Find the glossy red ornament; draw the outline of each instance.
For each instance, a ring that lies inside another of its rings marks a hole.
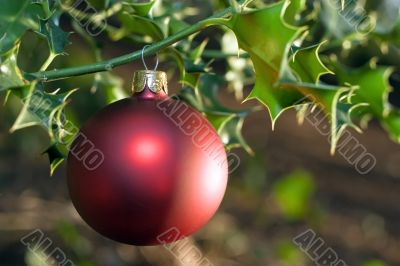
[[[67,164],[69,190],[72,201],[80,215],[94,230],[111,239],[128,244],[141,245],[154,245],[172,242],[189,235],[201,228],[214,214],[222,201],[227,182],[227,163],[224,147],[212,125],[199,113],[183,102],[168,98],[166,92],[166,77],[164,72],[144,71],[136,73],[134,80],[134,95],[130,98],[118,101],[104,108],[84,125],[71,147]]]

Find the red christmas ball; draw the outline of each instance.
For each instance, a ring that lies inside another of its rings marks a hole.
[[[124,243],[136,245],[154,245],[172,242],[189,235],[201,228],[214,214],[222,201],[227,182],[227,168],[226,153],[217,133],[210,123],[198,112],[183,102],[175,99],[168,98],[166,92],[166,77],[164,72],[143,71],[136,74],[134,80],[135,94],[130,98],[118,101],[103,109],[86,123],[72,144],[68,158],[67,170],[69,191],[73,203],[81,217],[95,230],[106,237]],[[174,237],[169,236],[167,232],[174,232]]]

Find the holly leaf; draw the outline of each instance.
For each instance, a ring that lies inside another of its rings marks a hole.
[[[389,67],[376,67],[372,61],[370,64],[360,68],[354,69],[341,65],[336,67],[335,71],[339,81],[341,84],[348,83],[359,87],[352,99],[352,103],[368,103],[368,105],[365,109],[365,113],[370,113],[379,118],[387,117],[391,108],[388,99],[391,88],[389,82],[389,77],[393,70]]]
[[[278,116],[286,109],[292,106],[303,96],[295,90],[288,88],[284,88],[278,83],[283,60],[287,56],[288,52],[287,43],[291,44],[299,36],[303,29],[293,27],[284,22],[283,17],[289,2],[286,1],[274,4],[262,9],[243,14],[234,14],[231,19],[225,23],[235,34],[238,40],[240,48],[248,52],[253,63],[255,71],[256,81],[255,85],[246,100],[256,99],[269,109],[269,112],[274,125]]]
[[[208,43],[208,39],[205,39],[204,41],[199,44],[196,48],[191,51],[189,55],[189,59],[196,64],[200,63],[201,62],[201,58],[206,47]]]
[[[52,176],[54,173],[57,167],[65,160],[66,156],[58,149],[57,144],[52,144],[51,146],[46,149],[43,153],[43,154],[47,154],[49,159],[50,165],[50,175]]]
[[[127,1],[127,0],[122,3],[132,8],[136,14],[137,13],[140,16],[147,16],[150,12],[152,8],[156,2],[156,0],[152,0],[144,2],[140,2],[133,0],[131,0]]]
[[[241,1],[237,0],[229,0],[229,5],[233,8],[236,13],[240,13],[250,8],[248,7],[256,0],[245,0]]]
[[[307,99],[311,101],[311,110],[315,112],[319,110],[323,112],[324,116],[320,117],[321,121],[320,126],[325,121],[331,125],[327,125],[327,128],[319,128],[320,132],[330,138],[329,140],[331,145],[331,154],[334,155],[338,141],[346,128],[351,127],[358,130],[358,127],[352,122],[353,112],[361,106],[364,106],[364,103],[354,105],[351,101],[351,95],[353,95],[354,87],[342,86],[344,87],[334,87],[335,89],[330,90],[314,88],[300,88],[300,89]],[[310,107],[310,103],[306,104]]]
[[[392,89],[389,82],[389,78],[393,70],[391,67],[376,66],[373,61],[369,64],[356,69],[337,64],[335,69],[339,82],[357,85],[358,87],[352,99],[353,104],[361,103],[365,103],[358,115],[362,118],[366,118],[375,117],[380,120],[383,126],[389,133],[392,139],[397,142],[400,142],[400,125],[399,112],[393,109],[388,101],[390,93]]]
[[[306,6],[306,0],[291,0],[289,5],[285,13],[284,17],[286,22],[292,25],[296,25],[299,20],[299,16],[301,12],[305,10]]]
[[[15,49],[10,55],[4,56],[1,57],[0,66],[0,91],[9,90],[7,89],[20,87],[26,85],[26,82],[21,71],[20,70],[17,64],[17,50],[19,49]]]
[[[40,7],[32,2],[32,0],[15,0],[11,1],[5,0],[0,0],[0,55],[2,55],[13,49],[22,36],[26,31],[30,29],[37,30],[39,27],[38,22],[38,18],[42,11]]]
[[[301,82],[312,83],[318,83],[321,76],[329,73],[333,74],[333,72],[328,69],[322,62],[319,56],[319,50],[323,43],[306,48],[303,48],[296,51],[293,56],[289,63],[291,70],[295,72],[295,74]]]
[[[183,20],[176,19],[176,18],[172,16],[172,17],[169,18],[168,23],[168,31],[169,35],[172,35],[185,29],[190,25]]]
[[[46,37],[47,38],[51,53],[55,55],[58,55],[64,53],[65,47],[70,43],[69,39],[70,33],[65,32],[57,25],[58,23],[58,18],[54,17],[51,18],[46,20],[40,20],[40,28],[39,33]]]
[[[222,105],[220,99],[219,95],[222,88],[226,86],[225,80],[221,77],[217,75],[213,74],[205,74],[201,77],[198,94],[202,96],[202,102],[204,107],[204,111],[209,113],[224,114],[229,116],[233,113],[238,113],[236,111],[229,109]]]
[[[109,104],[127,97],[129,96],[123,88],[123,80],[119,77],[114,75],[109,72],[99,72],[101,73],[96,73],[94,82],[93,87],[94,88],[104,93],[106,98],[106,102]]]
[[[355,88],[345,84],[342,86],[334,86],[320,82],[320,77],[325,74],[332,73],[322,62],[319,56],[319,49],[324,43],[322,43],[309,47],[297,49],[288,61],[284,56],[280,76],[280,83],[295,88],[305,96],[296,103],[305,103],[304,107],[300,107],[298,116],[299,122],[303,121],[308,109],[321,111],[325,114],[323,119],[330,123],[330,128],[320,130],[330,137],[331,150],[331,154],[334,154],[338,142],[345,129],[349,127],[353,128],[358,131],[360,131],[359,127],[353,122],[353,112],[366,104],[364,103],[356,103],[354,106],[350,99]],[[311,105],[306,102],[311,101]]]
[[[254,155],[254,153],[250,146],[246,142],[242,134],[243,125],[247,114],[246,113],[242,115],[233,115],[223,120],[219,127],[218,132],[224,145],[229,149],[241,147],[247,152],[252,155]]]
[[[226,86],[224,81],[220,76],[209,74],[202,74],[199,79],[199,85],[197,91],[193,88],[188,87],[180,91],[180,97],[205,115],[208,121],[212,124],[219,134],[223,143],[227,149],[242,147],[250,154],[254,154],[251,148],[242,136],[242,130],[244,121],[250,110],[232,110],[220,104],[219,95],[220,90]]]
[[[58,130],[53,125],[59,125],[62,121],[53,121],[54,119],[58,119],[60,114],[65,106],[68,98],[75,90],[71,90],[64,93],[59,93],[58,90],[51,93],[43,92],[43,84],[39,83],[33,83],[29,85],[13,91],[18,96],[23,100],[23,107],[10,131],[14,132],[17,130],[33,126],[41,126],[47,130],[48,130],[50,135],[53,130]]]
[[[145,37],[146,36],[151,37],[152,41],[158,41],[164,38],[164,35],[162,30],[156,22],[148,18],[136,15],[130,14],[127,12],[121,12],[118,17],[121,23],[121,27],[116,30],[109,31],[110,38],[115,41],[119,40],[126,37],[133,36]]]
[[[188,56],[183,56],[184,67],[181,71],[183,74],[180,81],[182,84],[187,85],[197,90],[198,84],[199,83],[201,74],[206,73],[209,71],[208,67],[210,63],[206,63],[201,60],[201,57],[206,47],[208,40],[204,40],[202,43],[192,50],[188,52]]]
[[[191,39],[185,43],[184,47],[170,48],[172,54],[177,63],[179,70],[180,74],[180,78],[179,82],[190,87],[195,89],[197,91],[199,82],[201,75],[209,71],[208,65],[209,67],[210,62],[208,63],[203,62],[201,57],[208,42],[207,38],[197,46],[195,48],[191,48],[193,39]]]
[[[285,21],[285,15],[290,1],[282,1],[265,8],[240,14],[233,15],[231,19],[225,23],[235,34],[241,48],[248,52],[253,63],[256,79],[255,85],[246,100],[255,99],[262,103],[268,110],[274,127],[277,119],[285,110],[306,104],[310,104],[323,109],[326,114],[326,118],[331,124],[330,133],[332,154],[335,149],[338,140],[345,128],[354,125],[348,117],[338,116],[338,110],[342,104],[351,104],[347,102],[342,103],[343,99],[347,99],[353,88],[346,86],[333,86],[319,82],[319,77],[323,74],[331,72],[322,64],[317,51],[322,44],[306,48],[301,48],[293,53],[293,44],[295,40],[303,40],[308,34],[305,27],[301,28],[288,25]]]

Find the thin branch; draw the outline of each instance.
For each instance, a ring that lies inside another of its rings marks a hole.
[[[118,57],[103,61],[81,66],[62,69],[58,69],[47,71],[41,71],[33,73],[25,73],[25,78],[32,81],[35,80],[48,81],[94,73],[99,72],[108,71],[116,67],[132,62],[141,58],[142,52],[140,51],[137,51]],[[212,25],[216,25],[221,24],[221,20],[233,12],[232,8],[228,8],[211,17],[198,22],[177,33],[149,46],[144,53],[145,56],[153,55],[161,50],[170,46],[181,40],[186,38],[191,35],[202,30],[203,29]]]

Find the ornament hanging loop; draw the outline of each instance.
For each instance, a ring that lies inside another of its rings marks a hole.
[[[145,68],[145,70],[138,71],[134,73],[132,88],[133,93],[141,93],[147,88],[152,92],[156,94],[163,92],[165,96],[168,94],[167,81],[167,77],[166,73],[161,71],[157,71],[159,63],[158,55],[156,52],[156,62],[155,66],[153,70],[149,70],[145,61],[145,49],[152,45],[147,45],[142,48],[141,55],[142,62]],[[153,95],[148,97],[154,97]]]
[[[146,70],[149,70],[145,61],[145,59],[144,56],[145,58],[144,52],[145,54],[145,49],[149,47],[150,46],[152,45],[145,45],[142,50],[141,56],[142,62]],[[156,71],[158,67],[159,63],[158,55],[156,52],[156,64],[153,70],[154,71]]]

